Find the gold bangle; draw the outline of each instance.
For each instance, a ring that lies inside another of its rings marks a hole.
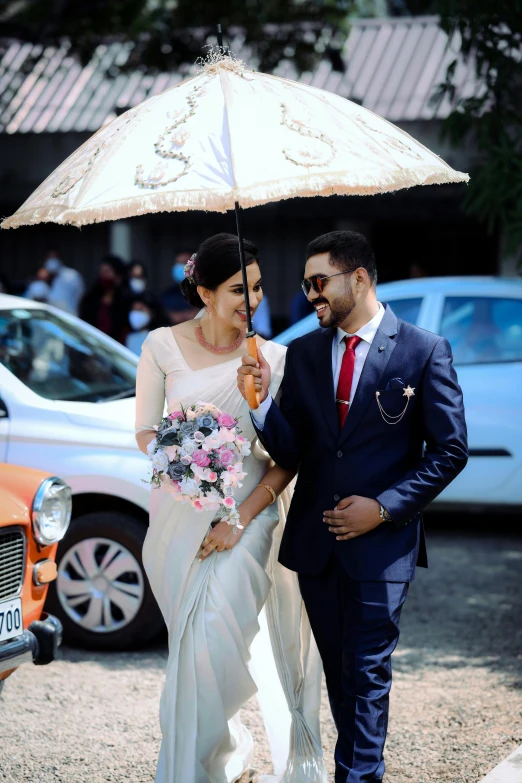
[[[267,484],[260,483],[260,484],[256,485],[265,489],[270,493],[271,497],[271,503],[273,503],[276,501],[277,497],[276,493],[272,487]]]

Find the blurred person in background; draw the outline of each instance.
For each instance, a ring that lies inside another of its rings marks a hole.
[[[129,290],[126,284],[126,270],[123,261],[117,255],[105,255],[99,267],[97,280],[82,301],[80,309],[80,317],[84,320],[120,342],[124,343],[128,328],[127,316],[129,307]]]
[[[185,278],[185,266],[192,256],[188,251],[182,251],[176,254],[172,268],[172,274],[173,282],[163,293],[161,297],[161,303],[163,307],[167,312],[170,324],[174,325],[195,318],[198,312],[197,308],[192,307],[186,300],[181,291],[180,284]]]
[[[48,303],[51,291],[50,283],[51,281],[51,276],[45,266],[42,266],[37,269],[34,279],[29,284],[24,293],[24,298],[27,298],[36,301]]]
[[[137,355],[141,354],[141,348],[144,341],[150,331],[162,326],[168,325],[167,319],[158,305],[157,298],[151,293],[146,291],[134,297],[128,316],[129,325],[131,330],[127,335],[125,343],[127,348]]]
[[[140,261],[131,261],[128,267],[128,285],[130,290],[131,296],[135,295],[139,295],[145,292],[148,287],[148,275],[146,267]]]
[[[48,299],[48,303],[69,313],[74,315],[78,315],[80,303],[85,290],[85,286],[83,278],[77,270],[65,266],[61,259],[61,255],[55,248],[51,248],[46,251],[45,257],[44,266],[49,274],[49,279],[50,291]]]

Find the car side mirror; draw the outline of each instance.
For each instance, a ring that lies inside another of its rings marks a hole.
[[[9,418],[9,415],[8,410],[3,400],[0,397],[0,419],[5,418]]]

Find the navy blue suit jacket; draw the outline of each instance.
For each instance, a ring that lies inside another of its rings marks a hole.
[[[298,478],[280,550],[279,561],[291,570],[306,574],[320,574],[334,550],[351,578],[363,581],[412,581],[416,565],[427,566],[421,512],[457,475],[467,463],[467,437],[462,394],[452,362],[451,348],[445,339],[397,319],[389,306],[385,306],[386,312],[370,348],[346,422],[340,431],[334,395],[332,368],[332,342],[335,329],[321,329],[294,341],[288,348],[280,407],[274,402],[268,412],[260,439],[276,463],[289,470],[298,469]],[[377,499],[391,514],[394,522],[386,522],[367,533],[348,541],[337,541],[323,521],[323,511],[333,509],[340,499],[355,495]],[[376,400],[376,390],[383,409],[392,416],[399,416],[406,402],[401,381],[415,389],[403,418],[396,425],[384,422]]]

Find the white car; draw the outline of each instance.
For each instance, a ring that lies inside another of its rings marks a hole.
[[[470,458],[465,469],[435,501],[436,507],[485,511],[494,509],[521,511],[522,504],[522,280],[490,277],[443,277],[401,281],[379,285],[377,292],[380,301],[388,302],[398,317],[447,338],[452,346],[454,362],[463,391],[468,429]],[[295,338],[318,328],[317,316],[313,313],[277,337],[275,341],[287,345]]]
[[[61,619],[66,637],[85,646],[108,649],[129,647],[152,638],[164,625],[142,568],[141,551],[148,523],[149,486],[145,481],[149,461],[138,451],[134,437],[136,356],[126,348],[79,319],[44,304],[0,294],[0,461],[37,468],[62,476],[73,490],[73,512],[69,531],[57,550],[58,577],[48,596],[47,608]]]

